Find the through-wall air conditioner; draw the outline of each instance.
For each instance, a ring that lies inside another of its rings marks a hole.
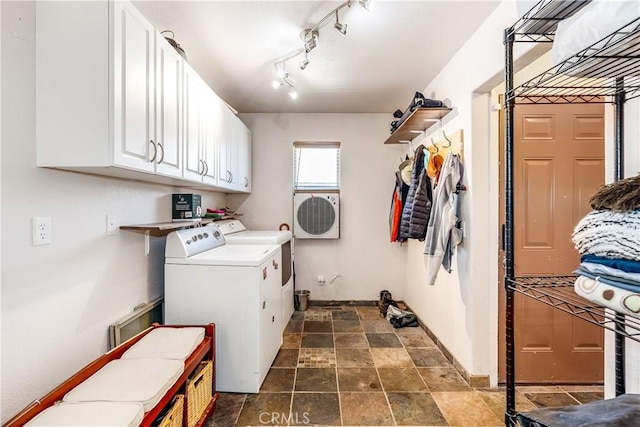
[[[339,192],[323,192],[317,193],[305,192],[303,193],[294,193],[294,228],[293,233],[295,238],[302,239],[339,239]]]

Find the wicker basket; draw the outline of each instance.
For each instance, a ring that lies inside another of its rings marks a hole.
[[[187,382],[187,404],[188,426],[192,427],[196,425],[212,398],[213,365],[212,361],[204,361],[199,363],[198,367],[191,378]]]
[[[183,417],[184,399],[184,395],[179,394],[174,396],[174,401],[173,399],[172,405],[168,411],[157,426],[160,427],[182,427]]]

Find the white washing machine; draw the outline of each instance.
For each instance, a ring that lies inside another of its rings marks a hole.
[[[225,237],[227,244],[242,244],[246,245],[269,244],[280,245],[282,254],[282,284],[281,309],[282,329],[284,330],[294,311],[294,294],[292,233],[288,230],[265,230],[258,231],[252,230],[248,230],[240,220],[224,220],[215,222]]]
[[[207,226],[174,231],[167,236],[165,255],[165,323],[170,324],[184,324],[197,325],[216,323],[216,377],[217,389],[224,392],[257,393],[282,343],[281,324],[281,245],[226,245],[225,238],[216,225],[211,224]]]

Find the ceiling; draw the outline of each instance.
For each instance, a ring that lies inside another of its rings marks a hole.
[[[416,91],[422,91],[493,10],[500,1],[467,0],[376,1],[370,12],[356,3],[339,11],[340,22],[348,25],[347,35],[343,35],[333,27],[335,19],[319,30],[318,46],[309,53],[309,64],[304,71],[297,66],[303,55],[287,61],[287,70],[299,96],[296,100],[290,99],[285,88],[273,89],[271,84],[275,77],[274,61],[301,47],[300,31],[314,25],[341,3],[332,1],[145,1],[132,2],[158,30],[173,30],[176,40],[186,52],[188,61],[218,95],[239,112],[387,113],[406,108]]]

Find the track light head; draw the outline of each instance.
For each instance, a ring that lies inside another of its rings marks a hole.
[[[305,58],[304,60],[299,63],[300,69],[303,70],[306,68],[309,63],[310,62],[308,58]]]
[[[368,11],[372,10],[373,4],[372,0],[358,0],[360,5],[365,9]]]
[[[274,89],[278,89],[283,84],[282,81],[274,80],[272,82],[272,86]]]
[[[298,97],[298,93],[296,91],[292,91],[290,90],[288,94],[289,96],[292,100],[296,100]]]
[[[339,17],[338,10],[335,11],[335,15],[336,21],[334,27],[340,32],[344,35],[346,35],[347,29],[347,25],[339,22]]]
[[[319,36],[319,31],[316,29],[305,29],[300,33],[300,37],[304,44],[304,50],[307,54],[316,47]]]

